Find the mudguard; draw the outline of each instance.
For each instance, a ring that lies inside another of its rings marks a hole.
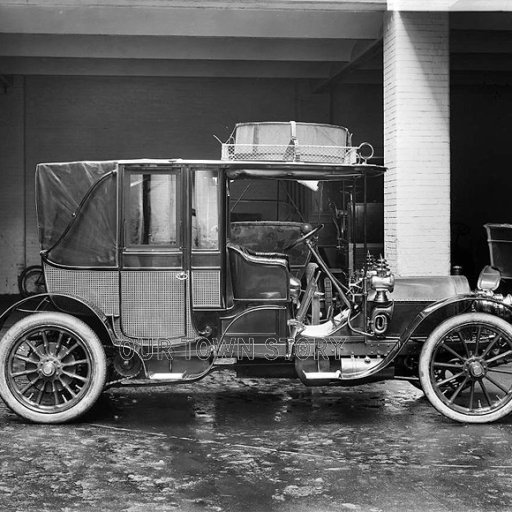
[[[427,321],[432,319],[437,314],[440,316],[439,323],[449,318],[466,311],[480,311],[490,313],[512,322],[512,308],[491,296],[480,294],[466,294],[454,296],[432,303],[420,312],[401,334],[395,345],[380,362],[367,370],[353,374],[345,378],[341,372],[338,380],[349,382],[352,384],[364,383],[372,377],[382,371],[393,362],[411,339],[415,337]],[[422,332],[420,337],[425,338],[425,334]]]
[[[27,315],[45,311],[56,311],[93,319],[91,327],[99,336],[101,340],[105,340],[115,346],[115,335],[111,328],[105,315],[99,308],[80,297],[74,295],[61,293],[51,293],[48,292],[24,298],[12,305],[0,315],[0,331],[6,322],[12,315],[17,314]]]
[[[401,347],[411,339],[421,328],[427,321],[437,314],[442,317],[442,322],[446,319],[466,311],[477,311],[490,313],[510,321],[512,318],[512,307],[500,301],[494,297],[488,295],[471,293],[467,294],[454,296],[432,303],[422,310],[408,326],[401,335],[398,342]]]

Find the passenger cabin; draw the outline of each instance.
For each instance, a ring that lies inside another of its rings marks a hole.
[[[230,185],[239,180],[278,180],[301,187],[318,188],[318,182],[344,183],[347,191],[357,182],[382,173],[382,168],[370,165],[361,157],[361,149],[349,147],[350,135],[345,128],[289,123],[241,124],[222,149],[224,159],[215,161],[151,160],[62,163],[38,165],[36,174],[39,229],[46,282],[49,292],[70,294],[86,301],[110,318],[117,338],[149,343],[155,339],[183,341],[201,336],[240,336],[250,332],[263,339],[288,337],[287,321],[291,295],[301,288],[291,273],[302,275],[308,252],[300,247],[285,253],[283,247],[303,235],[304,222],[262,221],[231,222],[231,213],[237,205],[230,201]],[[314,144],[300,144],[299,139],[314,133]]]

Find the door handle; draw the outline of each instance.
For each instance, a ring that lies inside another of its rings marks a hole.
[[[179,280],[187,280],[188,276],[187,272],[183,271],[181,272],[174,277]]]

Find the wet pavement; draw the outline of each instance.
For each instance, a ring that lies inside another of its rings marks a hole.
[[[461,425],[441,417],[421,394],[407,382],[391,381],[350,388],[307,388],[294,380],[236,379],[230,371],[211,375],[198,383],[172,387],[124,388],[107,391],[86,417],[71,425],[45,426],[26,423],[0,403],[0,511],[202,511],[294,511],[487,511],[512,510],[512,416],[492,425]]]
[[[120,511],[324,511],[364,510],[369,511],[487,511],[512,509],[511,418],[493,425],[471,426],[452,423],[433,410],[421,393],[405,382],[392,381],[353,388],[307,388],[291,380],[238,380],[229,372],[212,375],[193,385],[157,388],[124,388],[106,392],[96,407],[82,420],[72,425],[46,426],[27,424],[1,405],[0,472],[0,510],[67,511],[83,510]]]

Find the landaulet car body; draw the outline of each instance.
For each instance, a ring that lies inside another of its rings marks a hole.
[[[10,326],[0,342],[0,394],[11,410],[33,421],[52,423],[72,420],[89,409],[107,386],[192,383],[215,370],[234,369],[240,377],[295,377],[308,386],[347,386],[391,378],[404,379],[423,389],[435,408],[456,421],[492,422],[512,410],[512,382],[508,372],[512,351],[511,309],[508,302],[485,286],[473,294],[464,276],[402,278],[393,275],[377,244],[369,241],[375,204],[368,200],[369,183],[383,175],[386,168],[371,163],[370,145],[351,146],[349,132],[322,126],[314,132],[316,145],[297,142],[312,127],[282,123],[292,132],[288,142],[266,143],[260,127],[245,123],[223,148],[221,160],[152,159],[41,164],[36,168],[36,198],[41,254],[47,292],[23,300],[1,315],[0,323]],[[257,206],[244,197],[245,190],[263,183],[276,193],[276,202]],[[279,139],[282,127],[273,125],[271,139]],[[323,215],[330,224],[310,222]],[[278,218],[269,218],[275,206]]]

